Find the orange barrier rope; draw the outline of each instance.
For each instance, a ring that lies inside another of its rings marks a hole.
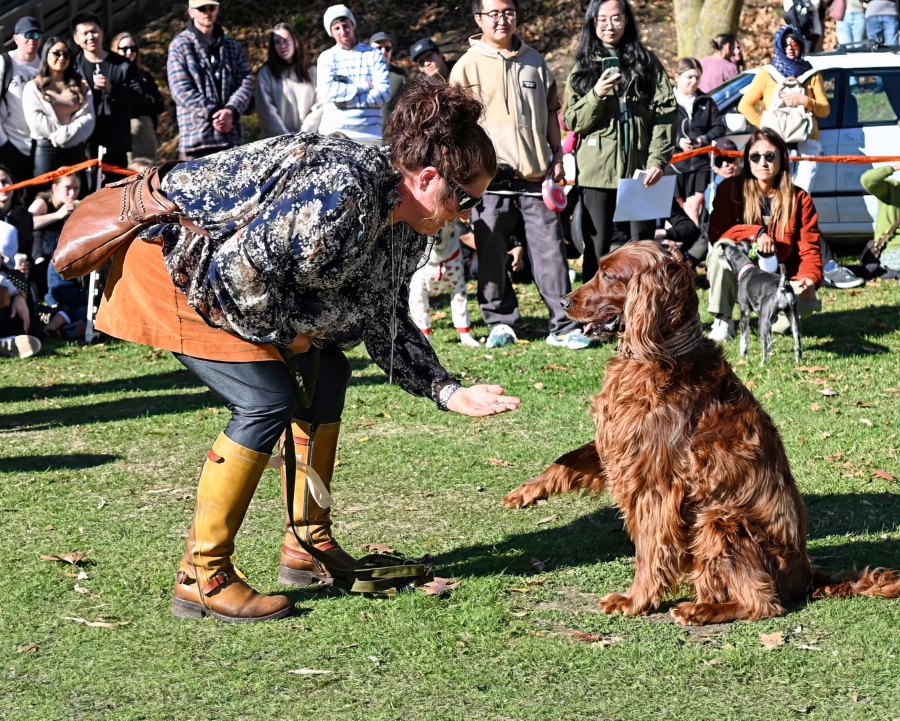
[[[71,166],[62,167],[58,169],[24,181],[19,182],[0,188],[0,194],[35,185],[39,185],[76,172],[96,166],[99,162],[97,158],[93,158]],[[129,176],[137,174],[134,171],[105,163],[100,163],[103,170],[120,175]]]
[[[837,155],[829,156],[802,156],[792,156],[792,162],[802,161],[859,164],[870,164],[880,162],[900,162],[900,156]],[[733,157],[740,157],[744,154],[740,151],[723,150],[713,146],[708,146],[674,154],[670,161],[674,163],[704,154],[712,153],[716,156]]]

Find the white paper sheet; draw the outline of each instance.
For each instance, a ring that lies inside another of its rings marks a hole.
[[[675,191],[675,176],[664,176],[654,185],[648,188],[644,186],[645,171],[636,171],[634,179],[623,179],[619,181],[616,206],[613,221],[618,222],[650,220],[668,218],[671,214],[671,209]]]

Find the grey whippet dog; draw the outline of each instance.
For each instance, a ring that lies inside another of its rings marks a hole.
[[[779,312],[784,312],[790,322],[794,343],[795,362],[800,363],[802,357],[801,338],[801,326],[798,308],[798,299],[787,277],[784,265],[779,263],[779,275],[761,270],[749,257],[741,247],[723,242],[721,249],[724,262],[736,274],[738,281],[738,302],[741,314],[740,323],[741,340],[740,345],[741,356],[746,357],[748,353],[750,332],[749,325],[751,309],[759,317],[759,330],[763,353],[761,365],[766,363],[770,355],[772,340],[772,322]]]

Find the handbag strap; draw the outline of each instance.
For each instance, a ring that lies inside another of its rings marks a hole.
[[[884,247],[900,226],[900,214],[898,217],[889,229],[880,237],[876,240],[872,247],[872,252],[879,258]]]

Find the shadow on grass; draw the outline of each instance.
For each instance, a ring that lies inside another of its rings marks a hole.
[[[186,369],[157,374],[151,374],[124,379],[117,379],[95,382],[67,383],[57,383],[50,386],[27,386],[9,387],[4,389],[4,400],[8,402],[24,402],[36,399],[67,398],[86,395],[96,395],[120,391],[157,391],[186,389],[203,387],[202,383]]]
[[[860,356],[889,353],[890,348],[872,339],[889,335],[900,329],[900,306],[871,306],[867,308],[818,313],[803,321],[803,334],[805,338],[819,338],[828,339],[818,343],[804,342],[804,348],[826,351],[841,356]]]
[[[62,469],[81,469],[94,467],[117,461],[120,456],[105,454],[67,454],[63,455],[17,456],[4,458],[0,458],[0,473],[9,472],[41,472]]]
[[[632,556],[635,551],[616,508],[606,507],[574,520],[569,524],[512,535],[500,543],[473,545],[452,550],[434,557],[435,565],[451,566],[454,576],[489,576],[501,573],[526,574],[534,573],[530,559],[548,560],[548,568],[587,565]],[[900,523],[900,495],[890,493],[870,494],[811,495],[806,497],[809,537],[813,540],[847,534],[854,535],[871,534],[894,530]],[[813,548],[811,555],[828,573],[848,570],[852,567],[881,566],[900,568],[900,547],[895,540],[884,539],[880,541],[856,540]],[[528,509],[509,513],[531,513],[538,519],[543,509]]]
[[[62,408],[43,409],[5,415],[1,424],[0,433],[46,430],[51,427],[70,426],[125,420],[148,416],[176,414],[203,409],[219,402],[211,392],[205,390],[188,394],[132,397],[113,401]]]

